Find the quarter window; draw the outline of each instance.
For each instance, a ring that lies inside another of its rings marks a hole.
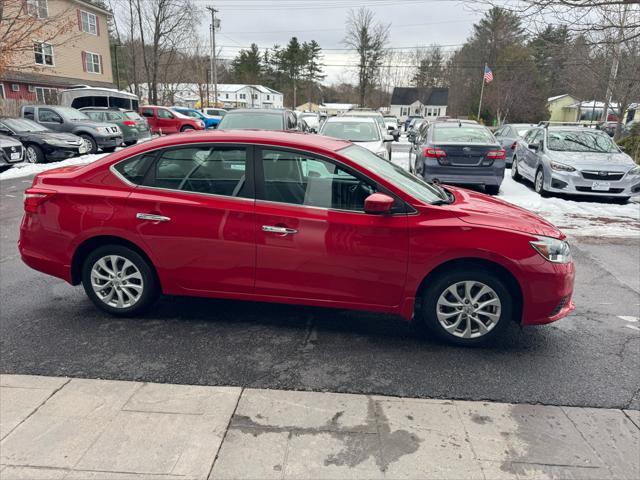
[[[120,162],[113,167],[117,172],[130,182],[138,185],[142,183],[147,172],[156,154],[152,154],[150,155],[140,155]]]
[[[81,11],[81,21],[82,31],[95,35],[97,35],[97,17],[95,14],[83,11]]]
[[[101,73],[102,71],[101,60],[101,56],[95,53],[85,52],[86,71],[92,73]]]
[[[54,65],[53,54],[53,49],[52,45],[44,42],[34,42],[33,46],[35,58],[35,63],[39,65],[52,66]]]
[[[370,195],[376,192],[376,188],[368,182],[358,178],[331,162],[297,153],[283,150],[270,150],[263,150],[261,156],[264,175],[264,188],[263,197],[268,201],[334,209],[364,212],[364,201]]]
[[[182,148],[164,151],[155,164],[152,177],[146,185],[154,187],[200,193],[249,198],[250,194],[246,178],[247,149],[240,147],[202,146],[204,147]]]

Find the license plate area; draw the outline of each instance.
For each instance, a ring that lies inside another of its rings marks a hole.
[[[21,157],[21,153],[19,152],[12,152],[10,155],[10,160],[19,160]]]
[[[594,181],[592,185],[592,190],[597,191],[609,191],[611,187],[610,182],[598,181]]]

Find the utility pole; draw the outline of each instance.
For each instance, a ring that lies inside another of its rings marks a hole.
[[[219,11],[212,7],[206,7],[211,13],[211,48],[210,65],[212,77],[210,82],[213,83],[214,97],[214,106],[216,106],[218,99],[217,76],[216,58],[215,45],[215,33],[216,23],[215,14]]]

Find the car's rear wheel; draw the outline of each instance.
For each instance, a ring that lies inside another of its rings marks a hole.
[[[516,157],[514,155],[511,167],[511,178],[516,181],[518,181],[522,178],[518,170],[518,162]]]
[[[87,149],[86,153],[90,154],[94,154],[98,151],[98,147],[96,142],[91,135],[85,134],[81,134],[79,135],[83,140]]]
[[[187,125],[186,125],[182,127],[180,131],[182,132],[191,131],[189,130],[194,130],[194,127]]]
[[[158,282],[153,268],[146,259],[132,249],[119,245],[106,245],[98,248],[89,254],[83,263],[82,274],[82,283],[87,295],[97,307],[113,315],[120,316],[128,316],[138,314],[148,307],[157,299],[159,292]]]
[[[45,156],[42,150],[39,146],[32,144],[28,144],[25,150],[25,155],[27,162],[32,163],[44,163],[46,160]]]
[[[106,153],[110,153],[115,151],[116,147],[103,147],[102,150]]]
[[[136,145],[135,144],[139,141],[137,140],[132,140],[134,141],[130,141],[124,142],[126,146]]]
[[[537,193],[542,197],[546,197],[548,194],[544,187],[544,183],[545,179],[544,176],[544,172],[542,168],[539,168],[536,172],[534,183],[534,188]]]
[[[450,343],[463,346],[477,345],[486,342],[497,335],[506,328],[512,317],[513,309],[512,297],[505,283],[495,275],[482,269],[471,268],[444,273],[436,278],[420,299],[421,303],[420,313],[423,324],[427,329],[438,337]]]

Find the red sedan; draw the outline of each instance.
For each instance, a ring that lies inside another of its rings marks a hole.
[[[415,319],[444,339],[459,344],[477,344],[495,335],[512,320],[528,325],[549,323],[564,317],[573,310],[574,267],[564,235],[557,228],[536,215],[492,197],[459,188],[429,184],[359,146],[346,141],[298,133],[246,131],[207,132],[165,137],[117,152],[89,165],[61,168],[39,174],[25,194],[25,211],[18,245],[24,262],[33,268],[83,287],[96,306],[115,315],[134,315],[150,305],[160,293],[298,304],[396,313],[408,321]]]

